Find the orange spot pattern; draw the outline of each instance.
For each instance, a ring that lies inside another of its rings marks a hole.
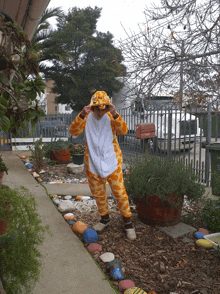
[[[117,202],[121,215],[127,217],[131,217],[130,207],[127,194],[124,185],[122,170],[121,163],[122,165],[122,153],[120,148],[118,142],[115,132],[116,132],[120,135],[123,135],[127,133],[128,129],[126,124],[120,115],[115,121],[110,113],[107,113],[110,118],[113,136],[113,140],[114,150],[117,158],[118,166],[116,170],[106,178],[104,179],[99,176],[92,173],[89,168],[89,157],[88,150],[86,147],[85,156],[85,161],[86,173],[91,191],[95,198],[98,207],[98,211],[100,215],[105,215],[109,213],[108,199],[106,193],[106,182],[107,180],[111,188],[113,194]],[[82,133],[85,127],[87,119],[87,115],[84,120],[77,116],[70,126],[69,130],[72,135],[77,136]]]

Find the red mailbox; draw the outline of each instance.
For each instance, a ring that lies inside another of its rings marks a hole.
[[[156,137],[155,132],[155,124],[153,123],[141,123],[136,125],[136,138],[139,139],[146,139]]]

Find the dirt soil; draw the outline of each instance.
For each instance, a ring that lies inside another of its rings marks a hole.
[[[220,260],[219,256],[215,250],[205,249],[195,245],[196,240],[193,233],[174,239],[164,234],[155,227],[147,225],[139,221],[135,205],[131,204],[133,216],[133,223],[136,229],[137,237],[136,241],[129,241],[126,237],[123,226],[122,218],[117,208],[116,203],[110,211],[111,223],[99,236],[98,244],[102,245],[102,250],[101,254],[105,252],[111,252],[115,255],[115,259],[120,259],[122,263],[122,273],[125,279],[132,280],[136,286],[148,292],[154,291],[158,294],[169,294],[173,292],[180,294],[220,294]],[[182,221],[194,226],[198,230],[202,227],[200,215],[202,205],[194,205],[196,206],[184,207],[183,211],[188,212],[188,216],[182,217]],[[76,219],[85,223],[91,228],[100,218],[96,209],[92,211],[81,213],[78,211],[73,211]],[[46,166],[43,168],[55,172],[60,177],[68,175],[68,171],[61,164],[56,166]],[[101,261],[99,257],[100,253],[92,253],[92,255],[98,263],[104,272],[111,280],[110,273],[106,270],[107,264]],[[119,281],[112,281],[115,287],[119,291],[118,285]],[[184,237],[190,238],[191,242],[183,242]],[[84,243],[82,235],[78,235],[79,239]],[[85,172],[78,176],[85,177]]]

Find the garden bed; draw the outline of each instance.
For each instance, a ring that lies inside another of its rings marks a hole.
[[[116,259],[120,259],[122,263],[122,272],[125,278],[133,281],[137,287],[141,288],[147,292],[154,291],[158,294],[169,294],[171,291],[179,294],[220,294],[220,260],[215,251],[197,247],[195,244],[195,239],[193,233],[174,239],[164,234],[158,229],[152,226],[147,226],[138,220],[137,213],[134,205],[132,205],[133,223],[136,229],[137,237],[136,241],[129,241],[126,237],[123,227],[122,218],[118,210],[116,203],[113,201],[110,213],[111,223],[99,236],[98,242],[102,247],[102,253],[107,252],[112,252]],[[200,217],[202,206],[191,206],[184,206],[184,212],[189,214],[182,217],[182,221],[194,226],[198,231],[202,226]],[[100,219],[95,206],[91,211],[87,212],[73,211],[76,220],[82,221],[90,228]],[[74,178],[85,178],[85,172],[78,175],[73,175],[69,174],[65,164],[53,166],[45,164],[44,169],[54,173],[55,179],[62,179],[70,176]],[[110,274],[106,272],[107,264],[101,261],[98,253],[92,253],[92,255],[98,263],[106,275],[110,278]],[[112,281],[116,289],[119,291],[118,285],[119,281]],[[79,234],[78,237],[83,243],[83,236]]]

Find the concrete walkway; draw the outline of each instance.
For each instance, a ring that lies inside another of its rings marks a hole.
[[[43,265],[40,278],[34,290],[34,294],[82,294],[86,293],[91,294],[110,294],[117,293],[111,286],[84,246],[70,228],[47,195],[45,188],[36,182],[36,181],[27,169],[18,156],[23,152],[1,151],[2,156],[5,163],[9,169],[8,175],[4,174],[3,183],[13,189],[23,186],[30,190],[33,195],[38,206],[37,211],[42,221],[43,225],[49,225],[51,231],[53,236],[46,234],[44,242],[39,249],[43,256]],[[56,194],[62,191],[61,194],[80,195],[88,195],[88,185],[76,185],[76,193],[73,183],[70,188],[65,185],[68,190],[64,190],[64,185],[60,184],[50,185]],[[57,190],[62,188],[59,185],[63,186],[61,191]]]

